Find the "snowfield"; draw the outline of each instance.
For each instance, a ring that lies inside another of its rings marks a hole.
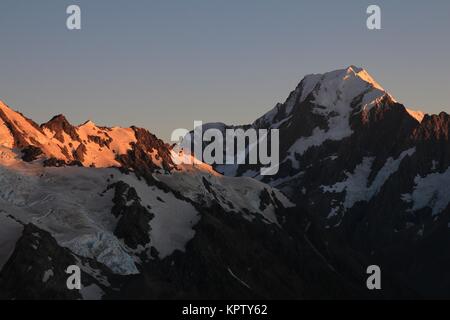
[[[202,218],[193,203],[211,204],[214,199],[226,210],[235,214],[245,214],[246,218],[253,219],[257,216],[269,223],[278,224],[274,204],[269,204],[264,209],[260,208],[260,196],[262,191],[271,188],[251,178],[234,178],[224,177],[213,171],[207,164],[185,165],[172,174],[155,173],[154,178],[164,183],[173,190],[180,192],[188,201],[176,197],[174,193],[149,185],[142,179],[138,179],[134,173],[125,174],[114,168],[60,167],[44,167],[39,160],[29,163],[22,162],[15,151],[1,146],[0,151],[0,221],[0,265],[6,262],[23,228],[21,224],[33,223],[38,227],[51,233],[60,245],[81,256],[92,258],[104,264],[117,274],[126,275],[139,273],[137,265],[141,262],[138,254],[145,249],[133,250],[126,246],[123,240],[117,238],[114,233],[118,220],[112,213],[114,190],[107,186],[119,181],[125,182],[136,190],[141,202],[155,216],[150,222],[150,244],[158,251],[160,260],[166,258],[177,250],[184,251],[186,245],[195,235],[194,227]],[[287,207],[294,205],[278,191],[274,191],[277,199]],[[205,187],[209,185],[210,191]]]
[[[415,184],[413,192],[410,194],[404,194],[401,198],[406,202],[412,204],[411,211],[417,211],[426,207],[431,208],[433,215],[437,215],[450,204],[450,190],[449,186],[450,180],[450,166],[444,173],[432,173],[424,177],[418,176],[415,179]]]

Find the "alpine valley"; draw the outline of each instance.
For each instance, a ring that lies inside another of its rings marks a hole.
[[[61,114],[40,126],[0,101],[0,299],[399,299],[450,298],[450,116],[445,113],[430,115],[408,109],[397,101],[363,69],[351,65],[346,69],[306,76],[288,98],[253,123],[240,126],[218,123],[204,124],[206,128],[280,129],[280,168],[275,176],[261,176],[259,165],[237,165],[177,164],[192,156],[188,149],[180,152],[145,129],[98,126],[90,121],[75,127]],[[368,290],[366,268],[378,264],[382,273],[382,290]],[[75,264],[81,268],[82,290],[68,290],[66,268]]]

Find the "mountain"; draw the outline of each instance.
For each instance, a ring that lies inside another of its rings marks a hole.
[[[359,295],[362,290],[359,283],[347,281],[332,270],[304,233],[297,230],[288,231],[285,227],[293,222],[304,230],[308,222],[307,214],[279,191],[255,179],[223,176],[204,163],[174,165],[190,155],[175,150],[143,128],[102,128],[89,121],[79,126],[72,125],[60,114],[41,126],[1,102],[0,114],[0,299],[55,299],[204,298],[277,298],[350,297]],[[68,275],[64,272],[71,264],[81,268],[82,290],[69,291],[66,286]],[[311,277],[312,273],[320,274],[323,285],[318,286]],[[316,231],[308,228],[308,232],[312,237]]]
[[[450,283],[450,194],[446,187],[450,182],[449,114],[427,115],[410,110],[398,102],[362,68],[351,66],[345,69],[305,77],[287,99],[251,124],[231,126],[220,122],[205,124],[204,128],[278,129],[280,134],[280,168],[275,176],[262,176],[258,165],[210,165],[197,161],[186,164],[192,157],[189,148],[181,150],[167,144],[145,129],[98,126],[90,121],[75,127],[61,114],[41,126],[0,102],[0,299],[294,299],[331,299],[448,298]],[[82,291],[67,290],[65,269],[72,264],[81,267]],[[382,290],[371,291],[366,288],[367,266],[379,265],[382,271]]]
[[[259,165],[213,165],[216,170],[230,176],[250,176],[282,191],[294,202],[308,212],[320,230],[338,239],[362,259],[381,266],[383,270],[402,282],[420,297],[447,297],[450,286],[450,255],[446,249],[450,244],[450,194],[447,187],[450,182],[450,168],[449,115],[443,112],[438,115],[426,115],[421,112],[411,110],[399,103],[364,69],[351,66],[346,69],[306,76],[286,100],[249,125],[237,126],[244,129],[253,128],[279,129],[280,139],[280,165],[278,173],[273,176],[261,176]],[[213,127],[222,131],[236,127],[223,124],[205,124],[205,128]],[[327,250],[325,240],[321,240],[323,249]]]
[[[19,113],[12,110],[0,101],[0,133],[5,146],[14,146],[21,149],[23,153],[22,159],[26,161],[33,161],[40,157],[46,159],[48,163],[63,165],[71,164],[101,168],[108,167],[133,167],[140,161],[145,163],[148,169],[162,168],[169,171],[173,168],[170,151],[167,145],[147,131],[136,127],[126,128],[113,127],[115,128],[99,127],[90,120],[77,127],[70,124],[63,115],[56,116],[40,126]]]

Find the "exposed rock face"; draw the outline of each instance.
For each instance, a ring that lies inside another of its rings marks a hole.
[[[365,290],[365,269],[357,267],[360,261],[352,260],[351,255],[331,256],[326,252],[322,255],[317,250],[317,238],[324,237],[314,228],[309,228],[307,235],[304,231],[309,223],[305,213],[298,209],[283,212],[286,218],[283,229],[264,223],[260,218],[250,222],[238,215],[226,214],[220,206],[214,205],[202,212],[202,219],[196,227],[196,236],[188,245],[185,253],[178,252],[166,259],[146,264],[141,274],[122,287],[122,294],[132,299],[144,298],[149,299],[367,299],[393,296],[400,297],[415,297],[409,291],[391,280],[389,273],[384,274],[385,284],[383,294]],[[347,274],[337,271],[327,263],[328,259],[354,269],[346,270]],[[293,232],[286,233],[290,225]]]
[[[67,249],[59,246],[49,233],[42,230],[31,224],[27,224],[24,229],[22,236],[17,243],[14,251],[11,257],[0,273],[0,299],[31,300],[43,300],[82,299],[84,290],[68,290],[66,283],[69,275],[65,272],[68,266],[74,265],[78,265],[82,268],[81,272],[82,286],[87,287],[92,285],[96,286],[105,293],[111,289],[105,285],[107,279],[96,279],[93,275],[86,272],[86,270],[99,270],[103,276],[112,274],[107,268],[93,260],[79,257],[75,255]]]
[[[75,160],[68,162],[67,162],[64,160],[54,158],[50,158],[43,161],[43,166],[46,167],[56,167],[75,166],[83,166],[81,162],[76,160]]]
[[[88,138],[88,140],[97,144],[101,147],[109,147],[112,141],[112,138],[110,137],[108,137],[105,139],[100,138],[102,137],[89,135]]]
[[[73,157],[76,159],[81,162],[84,162],[85,158],[85,156],[87,153],[87,149],[85,145],[84,144],[80,144],[73,152]]]
[[[413,133],[413,139],[418,142],[423,141],[449,141],[450,123],[450,115],[442,111],[439,115],[425,115],[420,125],[416,129]]]
[[[126,245],[133,249],[137,249],[140,246],[145,247],[150,244],[150,239],[149,235],[151,230],[150,226],[150,222],[154,215],[146,208],[141,205],[140,200],[135,189],[123,182],[120,181],[110,186],[110,188],[114,188],[115,192],[113,200],[114,204],[112,210],[112,214],[118,218],[119,220],[115,229],[114,233],[119,239],[123,239]]]
[[[131,150],[129,150],[127,154],[118,156],[118,160],[124,168],[131,169],[138,174],[145,177],[157,170],[162,169],[168,172],[176,168],[176,167],[172,160],[170,152],[170,146],[166,144],[148,131],[137,127],[133,127],[137,141],[131,144]]]
[[[270,192],[266,189],[264,189],[260,194],[260,208],[263,212],[268,205],[272,204],[278,209],[284,209],[283,205],[282,205],[276,197],[276,196],[273,192],[269,193]]]
[[[30,162],[36,160],[39,156],[43,154],[42,150],[40,148],[30,145],[22,149],[22,160],[26,162]]]
[[[54,137],[61,142],[64,143],[65,141],[63,133],[67,134],[71,139],[71,140],[81,142],[80,138],[75,127],[70,124],[67,120],[64,115],[57,115],[50,120],[46,123],[41,125],[41,129],[47,129],[54,133]]]

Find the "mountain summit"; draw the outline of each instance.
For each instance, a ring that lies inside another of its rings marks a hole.
[[[348,113],[356,108],[360,111],[369,111],[374,106],[384,100],[388,100],[392,102],[396,102],[392,95],[387,92],[365,69],[353,66],[329,72],[322,74],[313,74],[305,76],[298,86],[289,96],[285,103],[278,105],[255,122],[254,126],[262,126],[270,124],[275,127],[286,121],[286,118],[292,115],[298,105],[304,102],[311,102],[317,105],[316,113],[320,113],[322,108],[322,113],[332,113],[337,112],[336,116],[340,116],[348,120]],[[419,118],[424,116],[420,111],[412,111],[407,109],[407,111]],[[340,122],[338,117],[334,122]]]
[[[370,126],[369,122],[375,120],[373,114],[401,113],[404,120],[409,122],[413,119],[414,125],[419,125],[424,117],[422,112],[409,110],[394,99],[365,69],[353,66],[321,74],[313,74],[305,76],[296,88],[290,94],[284,103],[277,104],[274,108],[252,123],[252,128],[279,129],[281,137],[281,154],[283,159],[281,167],[288,167],[299,168],[298,159],[310,149],[334,141],[340,141],[351,138],[356,130]],[[253,170],[246,173],[242,171],[249,166],[241,166],[241,170],[234,166],[216,166],[216,168],[221,172],[233,175],[245,174],[254,176]],[[217,125],[213,124],[204,124],[205,128],[214,127],[222,131],[230,126],[223,124]]]
[[[277,105],[250,126],[257,128],[279,129],[280,137],[280,168],[275,176],[260,176],[258,165],[216,165],[216,170],[230,176],[251,176],[283,191],[300,207],[305,208],[325,233],[334,235],[343,240],[353,253],[379,265],[400,277],[404,276],[411,290],[426,296],[432,292],[437,296],[442,296],[450,286],[450,273],[440,271],[442,266],[428,262],[434,258],[449,267],[450,256],[443,248],[450,246],[450,194],[447,187],[450,182],[450,116],[443,112],[438,115],[425,115],[421,112],[410,110],[396,100],[364,69],[352,66],[335,71],[306,76],[284,102]],[[322,243],[325,253],[330,249],[330,241]],[[434,278],[434,274],[445,280],[445,284]],[[220,125],[219,131],[234,126]]]

